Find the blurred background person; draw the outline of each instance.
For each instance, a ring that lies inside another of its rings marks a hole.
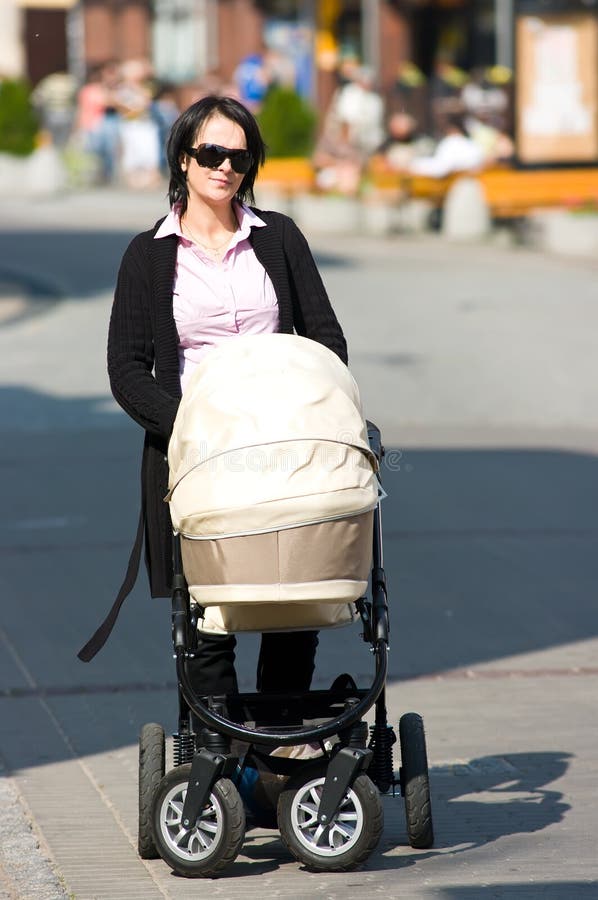
[[[371,154],[380,144],[384,137],[384,103],[382,97],[374,90],[374,76],[372,70],[364,66],[357,66],[347,72],[348,81],[340,87],[333,98],[333,114],[337,121],[346,127],[348,139],[355,149],[365,155]]]
[[[59,150],[63,150],[67,144],[74,126],[76,111],[77,85],[74,77],[66,72],[55,72],[41,79],[31,94],[31,99],[39,118],[42,128],[49,134],[52,144]]]
[[[411,173],[433,177],[442,178],[452,173],[478,170],[483,165],[484,159],[483,154],[479,147],[468,134],[461,115],[456,114],[449,114],[444,120],[442,127],[442,135],[432,155],[413,160],[409,167]]]
[[[464,112],[465,125],[470,136],[482,151],[486,165],[509,163],[515,152],[514,142],[511,131],[509,94],[512,74],[510,70],[502,66],[494,66],[487,69],[474,69],[467,84],[462,89],[461,96]]]
[[[385,163],[389,169],[400,171],[407,170],[415,159],[431,155],[434,149],[434,141],[428,136],[421,134],[418,129],[418,123],[414,116],[404,112],[395,112],[389,118],[387,124],[387,136],[375,152],[379,163]]]
[[[359,191],[363,174],[369,159],[384,138],[384,104],[382,98],[373,88],[373,73],[353,60],[344,60],[338,71],[340,85],[333,95],[324,119],[322,131],[316,145],[312,160],[316,173],[316,185],[323,190],[335,190],[346,195],[356,195]]]
[[[159,83],[154,86],[153,96],[150,105],[150,115],[157,128],[159,149],[159,171],[165,176],[168,172],[168,165],[166,151],[166,143],[172,126],[179,116],[180,111],[177,101],[175,86],[166,83]]]
[[[436,56],[429,86],[430,94],[430,112],[431,118],[430,127],[434,137],[442,135],[447,116],[458,116],[463,114],[464,108],[462,97],[462,93],[469,80],[469,74],[454,63],[453,54],[447,50],[440,50]]]
[[[358,195],[364,168],[364,156],[350,139],[349,130],[347,123],[335,123],[334,127],[324,131],[317,142],[312,158],[312,163],[316,173],[315,177],[316,185],[321,191],[333,191],[349,196]]]
[[[91,69],[84,85],[80,88],[77,98],[77,131],[82,140],[83,149],[97,157],[99,164],[99,179],[101,183],[111,183],[116,176],[120,138],[120,118],[116,104],[116,92],[120,78],[118,65],[112,61]]]
[[[260,109],[266,94],[272,82],[272,73],[270,67],[267,46],[263,44],[258,52],[246,55],[239,63],[234,72],[233,77],[239,100],[255,114]]]
[[[482,154],[484,165],[498,165],[510,162],[513,158],[515,153],[515,146],[512,137],[500,128],[498,122],[494,122],[491,116],[486,114],[480,114],[476,116],[469,116],[464,120],[468,133]]]
[[[155,187],[160,181],[159,166],[160,160],[159,129],[151,114],[152,92],[150,83],[151,69],[150,63],[143,59],[132,59],[121,64],[121,80],[115,94],[115,102],[121,118],[120,127],[120,173],[124,182],[128,187],[140,189]]]

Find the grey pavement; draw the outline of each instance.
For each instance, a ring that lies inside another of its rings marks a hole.
[[[143,436],[110,399],[104,365],[107,318],[118,259],[131,236],[166,211],[163,196],[96,192],[31,203],[6,202],[0,213],[0,460],[2,474],[0,652],[0,898],[103,900],[204,897],[362,898],[365,894],[421,900],[598,898],[595,830],[597,801],[598,583],[598,264],[561,260],[518,248],[447,243],[436,236],[373,238],[309,235],[348,338],[352,369],[361,387],[366,414],[380,425],[388,452],[383,506],[385,557],[393,610],[388,700],[393,722],[411,708],[425,716],[437,842],[433,850],[415,851],[408,846],[401,798],[385,798],[385,833],[378,849],[358,873],[312,875],[293,862],[275,832],[250,830],[240,856],[223,878],[206,882],[176,878],[162,861],[142,862],[136,855],[137,734],[144,721],[160,721],[169,733],[177,727],[168,602],[148,600],[144,576],[126,603],[109,644],[89,666],[74,657],[107,609],[124,571],[138,514],[138,457]],[[315,684],[322,687],[347,667],[363,681],[371,675],[370,658],[354,628],[322,634]],[[238,668],[242,687],[252,688],[257,647],[254,635],[240,640]]]

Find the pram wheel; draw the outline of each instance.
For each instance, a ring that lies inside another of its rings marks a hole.
[[[427,754],[423,720],[417,713],[410,712],[403,715],[399,723],[399,730],[402,766],[400,772],[400,783],[405,805],[408,838],[411,847],[418,849],[426,849],[433,845],[434,839],[429,782]]]
[[[308,869],[319,871],[348,871],[357,867],[366,860],[378,844],[383,828],[383,810],[379,793],[368,776],[361,773],[347,792],[339,811],[330,825],[325,827],[317,822],[320,801],[326,776],[326,766],[310,769],[309,774],[298,775],[289,780],[278,801],[278,823],[282,840],[297,860],[305,864]]]
[[[138,819],[138,854],[143,859],[154,859],[160,857],[154,842],[152,831],[152,803],[159,784],[165,773],[165,737],[163,728],[159,724],[151,723],[143,726],[140,733],[139,742],[139,764],[138,787],[139,798]]]
[[[221,778],[214,784],[209,800],[192,828],[188,829],[183,828],[181,817],[191,770],[191,764],[175,767],[162,780],[154,799],[152,818],[154,841],[160,855],[178,874],[189,877],[212,876],[217,874],[235,859],[241,847],[245,833],[245,815],[242,800],[235,786],[229,779]]]

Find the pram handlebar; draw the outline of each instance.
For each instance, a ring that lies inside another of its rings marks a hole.
[[[206,725],[232,738],[249,743],[257,743],[267,746],[292,746],[302,743],[319,742],[340,732],[349,727],[362,718],[375,702],[383,689],[386,682],[388,646],[386,641],[377,641],[373,649],[376,662],[375,676],[371,686],[358,702],[348,708],[339,716],[321,724],[304,727],[291,731],[286,727],[284,731],[251,729],[231,721],[208,707],[197,695],[191,683],[186,668],[186,654],[182,648],[176,648],[176,667],[179,684],[191,711]]]

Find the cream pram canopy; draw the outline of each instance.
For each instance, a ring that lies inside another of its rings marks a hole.
[[[323,345],[295,335],[267,334],[235,337],[210,352],[193,373],[180,404],[168,450],[170,511],[174,529],[180,533],[184,571],[191,597],[206,610],[199,627],[208,631],[283,630],[329,626],[352,620],[353,602],[365,592],[371,562],[373,513],[378,497],[376,456],[370,451],[357,385],[343,361]]]

